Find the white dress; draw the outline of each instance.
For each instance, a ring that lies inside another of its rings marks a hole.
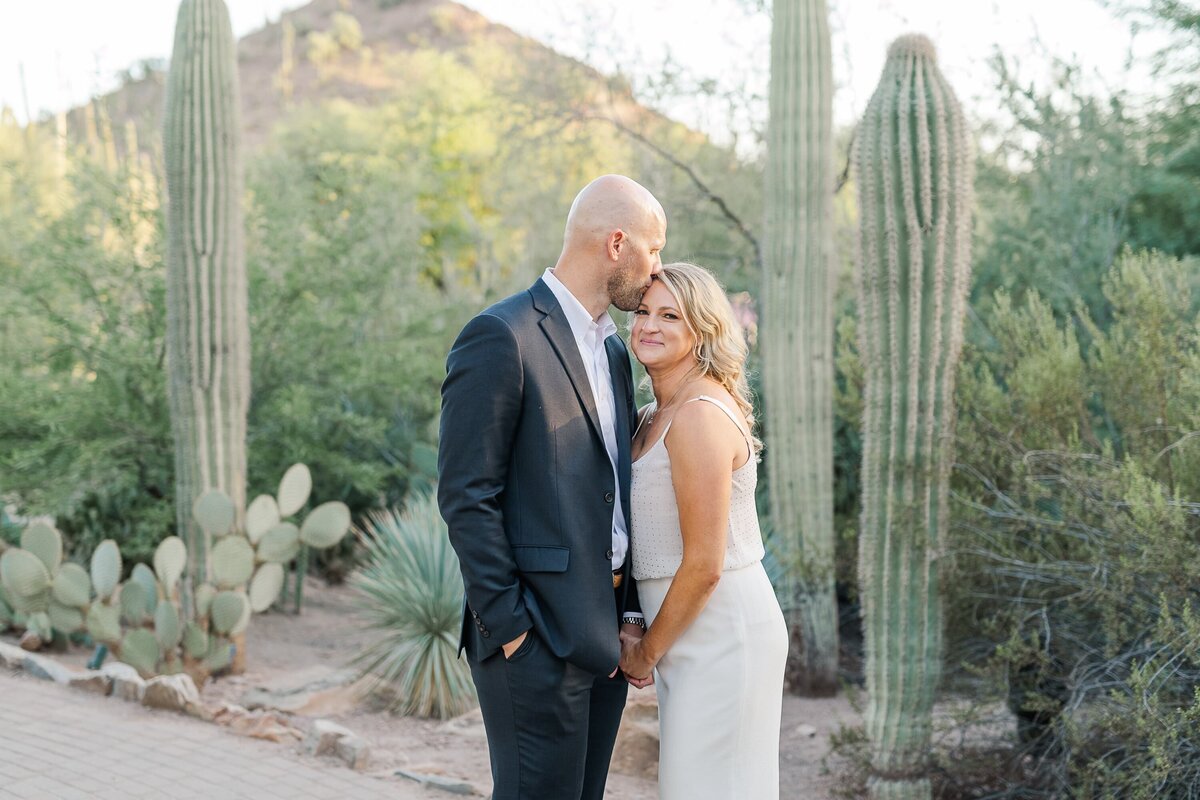
[[[693,624],[683,633],[657,665],[655,677],[660,719],[659,797],[665,800],[778,800],[778,758],[783,679],[788,647],[786,624],[761,561],[764,552],[754,501],[757,465],[751,447],[751,458],[731,473],[732,489],[725,566],[717,587]],[[664,443],[670,422],[660,438],[633,464],[631,494],[633,571],[646,620],[652,626],[682,559],[682,538],[668,452]],[[722,408],[751,444],[739,417],[720,401],[703,395],[693,400],[709,401]]]

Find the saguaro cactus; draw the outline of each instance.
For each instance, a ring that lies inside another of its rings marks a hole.
[[[863,484],[859,571],[866,634],[868,699],[866,725],[872,752],[871,798],[929,798],[930,786],[926,773],[932,706],[942,660],[942,608],[939,596],[938,561],[948,518],[948,477],[953,455],[955,374],[962,346],[962,322],[970,276],[970,227],[972,195],[972,161],[961,107],[938,69],[933,44],[921,35],[899,37],[890,48],[880,83],[865,112],[855,146],[860,224],[859,248],[860,347],[865,374]]]
[[[838,631],[834,588],[832,346],[833,330],[831,269],[833,244],[832,60],[826,0],[775,0],[773,18],[766,210],[768,253],[763,282],[763,341],[767,452],[770,480],[770,515],[774,529],[785,538],[789,570],[788,613],[793,645],[788,671],[790,685],[801,694],[830,695],[837,690]]]
[[[245,507],[246,419],[250,387],[247,303],[241,200],[243,185],[239,154],[240,106],[235,43],[226,6],[222,0],[184,0],[179,7],[172,60],[168,78],[164,136],[169,202],[168,215],[167,327],[168,385],[176,455],[176,518],[180,536],[187,542],[191,580],[184,589],[206,582],[211,565],[209,553],[210,537],[193,519],[193,504],[204,491],[217,488],[228,494],[237,510]],[[190,592],[185,592],[186,611],[191,614]]]

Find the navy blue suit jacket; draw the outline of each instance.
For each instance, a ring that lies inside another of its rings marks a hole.
[[[611,560],[614,475],[603,441],[593,395],[570,325],[553,292],[540,278],[533,286],[484,310],[465,326],[450,352],[442,392],[438,500],[462,569],[466,595],[461,646],[477,661],[493,656],[507,643],[531,628],[558,657],[598,675],[610,674],[619,663],[619,617],[640,608],[627,557],[622,588],[613,593]],[[635,415],[631,365],[625,343],[616,334],[605,341],[613,381],[620,489],[629,529],[631,424]]]

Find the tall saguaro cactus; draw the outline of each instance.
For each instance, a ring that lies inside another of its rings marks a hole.
[[[932,706],[942,660],[942,609],[939,593],[939,558],[948,520],[948,478],[953,456],[955,375],[962,345],[962,323],[970,277],[970,229],[972,194],[972,162],[962,109],[937,66],[933,44],[923,36],[909,34],[892,43],[880,82],[861,123],[855,149],[860,219],[859,260],[860,346],[865,375],[862,521],[859,545],[859,571],[866,637],[868,702],[865,722],[873,756],[869,796],[882,800],[929,798],[931,788],[926,773]]]
[[[191,506],[206,489],[221,489],[239,510],[245,507],[246,419],[250,386],[247,299],[241,202],[243,183],[239,153],[240,105],[235,42],[226,6],[222,0],[183,0],[178,11],[175,40],[167,86],[164,145],[169,201],[168,214],[167,325],[168,385],[176,454],[176,517],[180,535],[187,543],[192,586],[206,581],[210,566],[210,535],[197,525]]]
[[[766,216],[768,255],[763,277],[763,350],[770,516],[775,530],[785,537],[789,565],[788,614],[793,644],[789,665],[789,684],[801,694],[830,695],[837,690],[838,629],[834,587],[832,346],[833,332],[833,283],[831,274],[833,239],[832,59],[826,0],[775,0],[772,37]]]

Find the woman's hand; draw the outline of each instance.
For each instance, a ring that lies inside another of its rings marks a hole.
[[[619,668],[624,674],[628,682],[637,688],[643,688],[653,684],[653,669],[657,661],[648,651],[642,638],[622,631],[620,635],[621,653]]]

